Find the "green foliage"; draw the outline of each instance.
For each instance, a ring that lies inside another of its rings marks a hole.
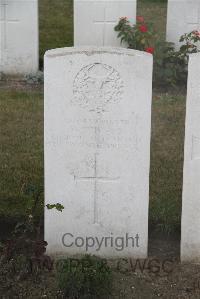
[[[64,206],[59,203],[55,203],[57,204],[48,204],[46,205],[47,209],[49,209],[50,210],[55,208],[56,210],[62,212],[62,211],[64,208]]]
[[[180,41],[182,44],[179,50],[177,51],[174,49],[174,45],[172,43],[162,42],[157,42],[154,58],[154,82],[158,82],[160,86],[161,85],[168,85],[175,86],[186,85],[187,80],[189,55],[193,53],[197,53],[198,51],[197,44],[200,40],[200,35],[198,31],[192,31],[191,33],[185,34],[180,37]]]
[[[118,24],[115,28],[115,31],[119,32],[117,37],[120,38],[121,42],[125,42],[129,48],[148,52],[152,54],[154,53],[154,72],[153,76],[154,82],[157,85],[166,87],[167,86],[175,86],[186,85],[187,79],[189,54],[198,52],[197,44],[200,40],[200,31],[193,31],[187,34],[182,35],[180,38],[181,45],[180,49],[176,51],[173,44],[159,40],[157,35],[154,31],[151,25],[145,23],[144,18],[140,16],[141,17],[137,17],[137,21],[135,25],[133,25],[129,22],[127,18],[121,18]]]
[[[37,73],[33,74],[29,74],[25,75],[25,77],[24,78],[26,83],[31,84],[40,84],[44,83],[44,75],[42,71],[38,71]]]
[[[138,16],[137,19],[137,23],[133,25],[132,25],[126,17],[122,17],[119,21],[119,23],[114,27],[115,31],[119,32],[118,34],[118,38],[120,38],[122,44],[124,41],[128,46],[129,48],[134,49],[145,51],[147,51],[149,47],[151,47],[153,52],[152,44],[152,40],[155,39],[153,29],[151,24],[145,24],[144,19],[143,17]]]
[[[73,266],[69,260],[65,267],[58,271],[57,274],[58,284],[60,288],[63,292],[66,298],[75,299],[93,299],[97,298],[101,299],[103,298],[107,298],[111,291],[112,277],[111,270],[105,262],[104,260],[91,256],[87,255],[81,259]]]
[[[24,188],[24,192],[27,196],[32,197],[32,203],[26,211],[26,217],[17,223],[11,235],[10,239],[7,239],[4,243],[0,243],[0,291],[6,292],[10,289],[11,293],[8,294],[13,297],[16,282],[20,284],[27,282],[30,279],[40,281],[42,276],[53,270],[53,261],[50,256],[46,255],[46,248],[48,244],[41,236],[41,227],[43,222],[43,218],[42,216],[38,222],[38,213],[37,215],[38,205],[42,205],[40,198],[43,194],[43,188],[32,185],[29,185]],[[61,204],[57,203],[55,204],[47,205],[50,209],[54,208],[61,212],[64,208]]]
[[[53,263],[50,257],[45,254],[48,243],[41,238],[41,228],[43,220],[43,217],[40,217],[40,221],[37,221],[37,214],[38,206],[40,203],[40,197],[43,193],[43,188],[32,185],[28,185],[25,189],[25,191],[28,195],[33,197],[32,206],[26,210],[26,216],[24,220],[17,223],[12,233],[12,237],[5,242],[5,244],[0,244],[1,253],[0,266],[5,269],[11,266],[13,275],[17,273],[15,271],[18,266],[22,265],[23,274],[28,274],[32,273],[34,267],[37,271],[46,269],[50,271],[52,268]],[[61,211],[65,208],[60,203],[48,205],[50,210],[54,208],[59,211]]]
[[[153,80],[156,85],[163,86],[163,87],[181,85],[185,85],[187,80],[187,61],[186,61],[184,56],[174,50],[174,46],[172,43],[164,42],[158,42],[156,46],[156,48],[154,56],[154,67]]]
[[[44,209],[43,203],[42,205],[41,202],[41,197],[43,197],[43,186],[37,186],[30,184],[24,188],[24,193],[31,198],[33,199],[29,201],[29,205],[26,212],[26,216],[24,220],[17,222],[13,234],[15,237],[20,236],[24,236],[24,234],[27,238],[33,235],[35,238],[35,235],[38,239],[40,236],[41,227],[43,220],[43,215],[38,215],[38,206],[43,206]],[[46,205],[47,209],[55,209],[61,213],[64,208],[64,206],[59,203],[55,203],[57,204],[48,204]],[[38,220],[39,217],[39,222]]]

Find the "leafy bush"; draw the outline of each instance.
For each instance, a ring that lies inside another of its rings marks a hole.
[[[129,48],[134,49],[145,51],[152,53],[154,52],[154,48],[152,46],[152,42],[155,38],[152,26],[153,25],[149,24],[148,25],[144,22],[144,18],[142,16],[138,16],[136,24],[132,25],[131,24],[127,18],[125,17],[120,18],[119,22],[115,27],[115,31],[119,32],[118,34],[118,38],[120,38],[122,43],[125,42],[128,46]]]
[[[200,33],[197,31],[192,31],[191,33],[185,34],[180,37],[180,41],[182,44],[179,50],[177,52],[174,48],[174,46],[172,43],[164,42],[157,42],[156,47],[154,58],[154,82],[158,82],[160,86],[161,85],[186,85],[187,79],[189,54],[198,52],[197,44],[200,40]]]
[[[138,16],[136,24],[132,25],[126,17],[121,18],[114,30],[118,32],[118,38],[120,38],[121,42],[127,44],[128,48],[133,49],[145,51],[149,53],[154,54],[154,70],[153,79],[155,84],[161,86],[166,86],[185,85],[187,81],[188,64],[189,54],[198,52],[198,48],[197,46],[200,39],[200,32],[195,30],[187,34],[182,35],[180,38],[181,45],[180,49],[176,51],[173,43],[171,43],[159,40],[157,34],[155,33],[151,24],[147,24],[142,16]]]
[[[111,290],[111,286],[112,278],[111,271],[107,264],[101,259],[88,255],[80,259],[78,263],[72,264],[68,258],[68,263],[61,270],[57,272],[58,285],[66,297],[72,299],[93,299],[97,298],[101,299],[104,298],[108,298]]]
[[[44,75],[42,71],[38,71],[38,72],[34,74],[29,74],[24,76],[26,77],[24,78],[26,82],[26,83],[31,84],[40,84],[44,83]]]
[[[27,273],[27,268],[29,273],[32,273],[34,269],[35,271],[47,269],[48,271],[52,270],[53,262],[49,256],[45,254],[48,243],[41,237],[41,229],[43,221],[43,217],[40,217],[39,222],[37,212],[38,208],[38,205],[40,205],[40,198],[43,192],[43,187],[37,187],[32,185],[28,185],[25,191],[29,196],[33,198],[32,205],[26,212],[26,218],[21,221],[17,223],[12,233],[11,238],[7,240],[4,244],[0,244],[0,251],[1,255],[0,262],[0,268],[4,267],[13,268],[13,274],[17,273],[15,270],[19,263],[25,270],[26,275]],[[59,203],[54,204],[46,204],[47,209],[55,209],[60,212],[65,208]]]

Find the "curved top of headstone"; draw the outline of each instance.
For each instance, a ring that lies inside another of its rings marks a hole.
[[[118,47],[104,47],[86,46],[83,46],[79,47],[71,47],[59,48],[46,51],[45,56],[47,57],[51,57],[64,56],[78,54],[84,54],[89,56],[95,54],[105,54],[103,53],[114,54],[123,55],[143,57],[146,56],[152,57],[152,54],[145,52],[137,50],[129,49]]]
[[[200,55],[200,52],[196,52],[198,53],[193,53],[189,54],[189,58],[191,57],[195,57],[193,58],[198,57],[199,59]]]

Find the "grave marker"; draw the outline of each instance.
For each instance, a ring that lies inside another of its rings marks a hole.
[[[136,0],[104,0],[106,1],[98,0],[74,0],[74,42],[75,46],[86,46],[90,45],[95,46],[121,46],[120,41],[117,37],[117,34],[114,30],[115,25],[117,25],[120,17],[128,17],[132,23],[135,23],[136,17]]]
[[[194,30],[200,30],[200,4],[199,0],[168,0],[167,26],[167,41],[175,43],[176,49],[179,49],[181,44],[180,44],[179,40],[182,34],[189,33]]]
[[[149,179],[150,145],[152,73],[152,55],[143,52],[118,48],[82,48],[67,48],[48,51],[45,55],[45,198],[46,204],[61,203],[65,208],[62,213],[55,211],[46,211],[45,220],[45,239],[48,243],[49,254],[84,254],[88,253],[108,257],[122,256],[141,257],[147,256],[148,223]],[[77,236],[84,239],[91,238],[100,240],[121,238],[125,241],[123,250],[116,249],[117,244],[108,246],[102,246],[100,251],[94,246],[88,250],[77,246],[64,246],[63,239],[66,233],[66,243]],[[139,246],[132,247],[130,243],[125,246],[132,238],[139,240]]]
[[[0,0],[0,72],[8,74],[18,74],[35,73],[38,69],[38,9],[38,4],[37,0]]]
[[[183,191],[182,214],[181,251],[181,257],[182,261],[200,261],[200,185],[200,115],[200,76],[199,78],[200,70],[200,54],[193,54],[190,56],[189,65],[188,90],[187,100],[186,119],[185,148],[184,168]]]

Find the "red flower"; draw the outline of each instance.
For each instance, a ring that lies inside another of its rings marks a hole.
[[[141,16],[137,16],[136,19],[138,22],[143,23],[144,22],[144,18]]]
[[[148,29],[146,25],[144,24],[145,25],[140,25],[139,28],[140,31],[144,33],[148,31]]]
[[[151,54],[155,53],[154,52],[154,48],[152,47],[148,47],[144,50],[147,52]]]

